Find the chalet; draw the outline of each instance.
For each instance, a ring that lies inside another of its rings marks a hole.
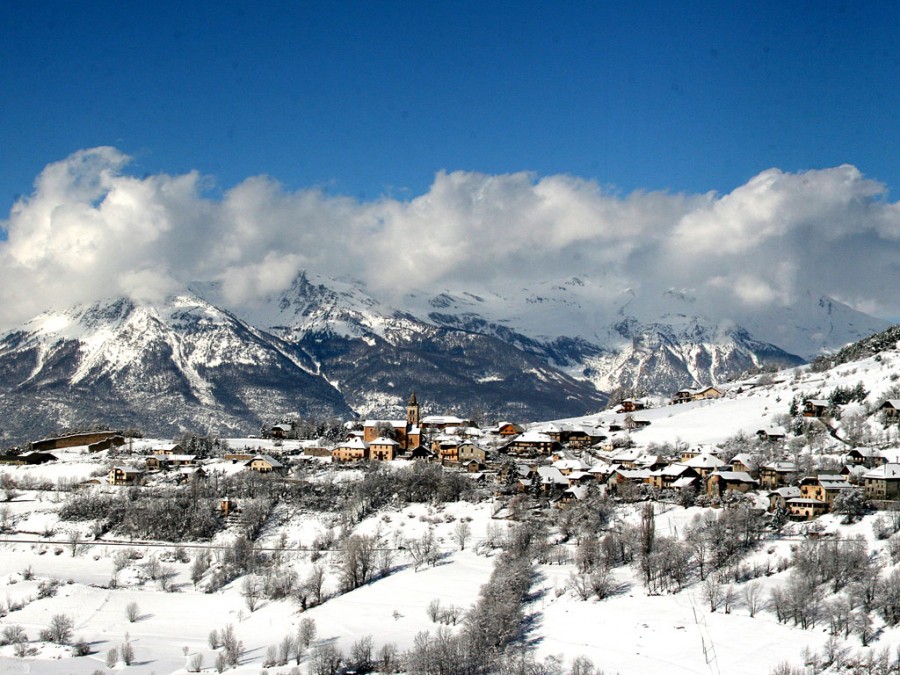
[[[524,428],[520,425],[509,422],[502,422],[498,425],[497,434],[504,437],[509,437],[518,435],[524,433]]]
[[[603,462],[598,462],[591,467],[587,472],[594,477],[595,481],[602,483],[606,483],[618,467],[620,466]]]
[[[637,464],[643,455],[643,451],[633,448],[629,448],[620,450],[612,455],[610,461],[628,469],[633,469],[637,468]]]
[[[252,471],[262,474],[274,473],[283,473],[286,469],[285,465],[279,461],[268,455],[256,455],[245,463],[245,468]]]
[[[165,455],[165,456],[184,453],[184,449],[180,444],[174,443],[159,445],[152,447],[152,453],[155,455]]]
[[[728,491],[745,493],[758,488],[758,481],[752,478],[749,473],[740,471],[720,471],[722,470],[711,473],[707,481],[707,494],[711,497],[720,497],[725,495]]]
[[[630,398],[622,401],[619,407],[616,411],[618,413],[632,413],[646,408],[646,404],[643,400]]]
[[[570,429],[566,435],[566,443],[571,448],[587,448],[604,439],[606,435],[602,429],[596,427],[586,426],[575,426]]]
[[[740,472],[744,472],[752,474],[756,473],[755,469],[757,462],[751,453],[740,453],[734,456],[730,463],[732,471]]]
[[[279,423],[271,426],[270,433],[271,437],[277,439],[283,439],[288,437],[293,431],[293,426],[289,423]]]
[[[568,488],[570,484],[568,478],[561,473],[557,468],[550,466],[540,466],[537,470],[537,479],[542,489],[545,493],[550,491],[554,488]]]
[[[508,453],[518,455],[527,455],[548,454],[558,449],[560,445],[558,441],[554,441],[551,437],[546,434],[534,431],[530,431],[520,435],[508,443],[504,447]]]
[[[865,493],[866,499],[879,500],[900,500],[900,464],[892,463],[887,463],[869,471],[863,475]]]
[[[582,472],[587,471],[590,467],[581,460],[573,459],[559,459],[553,463],[552,466],[559,470],[562,475],[566,476],[574,472]]]
[[[641,469],[648,469],[651,471],[655,471],[663,468],[669,465],[670,462],[664,457],[660,455],[649,455],[643,454],[634,461],[634,468]]]
[[[379,437],[369,443],[368,454],[369,459],[383,461],[393,461],[398,454],[400,446],[398,442],[392,439],[384,437]]]
[[[219,500],[218,509],[220,515],[227,516],[239,510],[238,501],[226,497]]]
[[[689,402],[692,400],[692,396],[693,390],[689,389],[682,389],[677,391],[671,400],[671,404],[680,404]]]
[[[648,482],[657,488],[663,490],[668,489],[672,489],[674,484],[678,481],[685,478],[695,480],[700,478],[699,472],[694,468],[681,464],[672,464],[651,472]]]
[[[441,462],[457,462],[459,458],[458,451],[460,443],[459,439],[454,436],[441,435],[433,438],[431,450],[436,453]]]
[[[820,418],[826,416],[831,406],[830,401],[823,399],[809,399],[804,402],[802,415],[806,417],[811,417]]]
[[[696,446],[691,446],[681,451],[680,456],[681,462],[683,463],[702,454],[709,454],[717,456],[721,454],[722,452],[721,448],[713,445],[694,445]]]
[[[436,459],[436,454],[423,445],[419,445],[408,452],[407,457],[412,460],[424,460],[428,461]]]
[[[147,457],[145,462],[146,468],[150,470],[163,469],[167,469],[171,467],[189,467],[195,464],[197,460],[197,455],[177,454],[155,454]]]
[[[683,464],[696,470],[700,476],[704,480],[713,472],[728,465],[715,455],[710,453],[703,453],[682,462]]]
[[[180,483],[185,483],[195,479],[201,479],[206,478],[207,474],[203,467],[197,466],[183,466],[178,468],[176,475],[176,481]]]
[[[6,454],[0,455],[0,464],[17,465],[37,465],[52,461],[59,459],[54,455],[48,452],[30,451],[18,455],[10,454]]]
[[[811,498],[798,497],[785,500],[789,515],[790,520],[810,520],[822,515],[828,511],[828,505],[823,501]]]
[[[879,409],[886,424],[900,422],[900,399],[890,399],[883,402]]]
[[[823,501],[826,505],[829,510],[836,495],[845,490],[854,488],[843,476],[834,474],[822,474],[803,478],[800,482],[800,489],[803,498]]]
[[[767,464],[760,468],[759,472],[761,485],[766,488],[772,489],[787,485],[797,473],[796,463],[787,461],[775,461]]]
[[[423,430],[430,429],[444,430],[451,427],[463,428],[476,426],[471,420],[467,420],[454,416],[448,416],[430,415],[422,418],[419,425]]]
[[[695,389],[682,389],[677,392],[671,400],[671,404],[678,404],[696,401],[721,398],[722,394],[721,390],[711,386]]]
[[[593,475],[586,471],[579,470],[577,471],[573,471],[565,475],[570,486],[575,486],[584,485],[595,482]]]
[[[136,468],[120,466],[115,466],[110,469],[107,475],[107,480],[110,485],[120,486],[135,485],[139,484],[144,474],[144,471]]]
[[[786,437],[786,431],[780,427],[765,427],[767,428],[762,428],[756,431],[756,434],[759,439],[771,442],[778,442],[783,441]]]
[[[721,390],[712,386],[708,386],[692,392],[692,400],[700,400],[717,399],[722,396]]]
[[[468,473],[477,473],[483,471],[485,468],[485,464],[477,459],[471,459],[460,462],[463,469]]]
[[[588,488],[584,486],[574,486],[564,490],[562,494],[555,500],[553,505],[557,508],[562,508],[571,503],[582,500],[586,497]]]
[[[802,497],[799,487],[795,486],[787,486],[775,489],[768,494],[770,504],[769,511],[774,511],[780,508],[787,509],[787,500]]]
[[[469,442],[463,442],[457,447],[458,461],[462,463],[474,460],[482,464],[486,462],[488,455],[487,450],[475,443]]]
[[[369,458],[369,444],[360,437],[356,436],[335,447],[332,453],[332,461],[344,463],[342,462],[361,461]]]
[[[623,469],[621,468],[614,471],[607,482],[611,485],[618,486],[629,483],[636,484],[649,483],[652,472],[646,469]]]
[[[844,464],[852,466],[863,466],[871,468],[877,464],[881,463],[881,456],[879,451],[871,448],[860,447],[856,447],[847,452],[842,458]]]

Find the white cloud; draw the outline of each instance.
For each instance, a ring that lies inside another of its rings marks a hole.
[[[376,293],[401,295],[411,288],[465,287],[482,292],[507,281],[559,279],[577,274],[612,279],[618,288],[633,286],[648,294],[675,287],[697,289],[698,301],[707,313],[725,318],[734,302],[751,307],[774,303],[785,304],[805,289],[854,300],[854,305],[889,316],[900,316],[900,301],[896,296],[897,262],[900,251],[900,205],[886,201],[886,188],[849,165],[793,174],[770,168],[728,194],[685,195],[662,192],[609,193],[593,182],[566,175],[539,177],[529,173],[490,175],[471,172],[439,172],[427,193],[405,201],[384,197],[367,203],[313,189],[290,192],[268,177],[253,177],[226,191],[221,199],[206,197],[207,180],[195,173],[137,178],[126,173],[127,157],[113,148],[95,148],[47,166],[36,180],[33,194],[15,204],[4,224],[9,239],[0,243],[0,260],[6,281],[0,293],[0,324],[8,326],[53,305],[62,306],[115,294],[155,298],[195,279],[218,279],[230,301],[243,304],[286,287],[300,268],[363,279]]]

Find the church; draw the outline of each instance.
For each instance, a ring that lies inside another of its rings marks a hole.
[[[415,392],[413,392],[407,406],[406,420],[365,420],[364,425],[363,441],[370,444],[381,437],[390,438],[398,443],[400,452],[413,449],[419,446],[422,439],[421,422],[421,410],[417,400]]]

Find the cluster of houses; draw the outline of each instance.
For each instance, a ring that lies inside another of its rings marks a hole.
[[[855,448],[846,454],[840,471],[801,476],[794,461],[772,461],[761,465],[759,455],[740,453],[730,458],[716,446],[696,446],[682,450],[677,457],[663,457],[633,447],[628,434],[651,423],[635,414],[661,402],[647,399],[626,399],[617,406],[615,416],[598,417],[595,425],[550,423],[529,428],[507,421],[483,430],[470,420],[451,415],[423,415],[414,392],[406,407],[406,419],[369,419],[332,448],[313,441],[303,447],[304,460],[317,456],[340,465],[369,461],[426,460],[465,472],[486,483],[489,478],[519,491],[544,495],[558,506],[582,499],[592,485],[609,494],[623,496],[647,493],[691,497],[704,496],[715,503],[735,493],[751,494],[771,510],[782,509],[790,519],[807,520],[828,512],[837,496],[846,490],[863,488],[866,499],[875,502],[900,501],[900,452]],[[219,459],[201,461],[176,443],[154,445],[130,466],[120,465],[109,468],[106,482],[117,486],[136,485],[158,476],[179,483],[215,472],[253,471],[260,474],[287,475],[288,460],[251,452],[229,452]],[[36,463],[55,459],[49,450],[85,444],[92,450],[122,446],[126,440],[113,432],[92,432],[34,442],[31,452],[0,458],[13,463]],[[681,390],[668,402],[674,404],[718,398],[722,393],[714,387]],[[777,444],[786,438],[783,428],[761,428],[757,433],[759,439]],[[881,410],[900,419],[900,400],[886,402]],[[815,415],[825,401],[806,401],[803,414]],[[289,431],[280,424],[271,430],[274,438]]]

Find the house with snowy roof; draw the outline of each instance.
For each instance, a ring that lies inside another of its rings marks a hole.
[[[829,510],[835,497],[843,491],[851,489],[855,487],[846,480],[844,476],[837,474],[818,474],[820,475],[805,477],[800,482],[800,486],[802,497],[808,499],[815,499],[824,502]]]
[[[370,442],[368,448],[368,459],[382,461],[393,461],[399,453],[400,447],[399,442],[393,439],[382,436],[375,439]]]
[[[826,399],[809,399],[804,401],[802,415],[806,417],[813,417],[818,418],[826,416],[831,406],[830,402]]]
[[[795,463],[791,461],[776,461],[766,464],[760,468],[760,481],[762,486],[769,489],[772,489],[787,485],[797,472],[797,468]]]
[[[332,451],[332,461],[342,463],[357,461],[368,459],[369,444],[358,436],[355,436],[336,446]]]
[[[269,455],[261,454],[253,457],[244,464],[246,469],[262,474],[277,473],[284,473],[287,467],[282,463]]]
[[[684,464],[696,470],[699,474],[701,478],[705,480],[712,472],[727,466],[726,462],[720,459],[714,454],[705,452],[682,462]]]
[[[557,450],[560,446],[559,442],[554,440],[548,435],[544,433],[536,431],[527,431],[512,440],[503,447],[509,454],[520,455],[526,455],[549,454]]]
[[[865,494],[867,499],[878,500],[900,500],[900,463],[887,463],[869,471],[863,475]]]
[[[885,424],[900,422],[900,399],[888,399],[879,407],[879,411]]]
[[[709,475],[707,482],[707,494],[711,497],[723,497],[728,491],[745,493],[756,489],[759,485],[758,481],[752,478],[749,473],[740,471],[717,470]]]
[[[854,466],[860,466],[873,467],[881,461],[881,456],[880,451],[872,448],[860,447],[854,447],[842,457],[842,463]]]

